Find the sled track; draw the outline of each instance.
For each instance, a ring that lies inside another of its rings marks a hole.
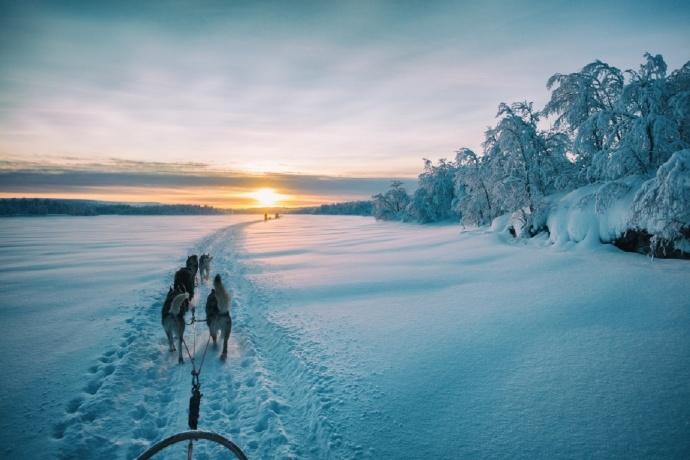
[[[172,269],[168,280],[161,280],[160,294],[142,298],[142,306],[126,323],[119,343],[106,351],[88,369],[83,390],[66,404],[64,418],[54,425],[52,435],[57,445],[58,458],[134,458],[156,441],[187,428],[187,409],[191,386],[191,365],[187,358],[184,365],[177,365],[177,353],[170,353],[160,323],[160,312],[165,290],[172,277]],[[265,365],[265,357],[258,353],[254,329],[263,327],[261,310],[254,308],[258,300],[265,303],[267,297],[245,280],[236,256],[237,242],[243,227],[250,223],[227,227],[199,241],[193,249],[197,252],[211,252],[215,256],[212,269],[230,281],[234,295],[233,304],[233,331],[228,346],[228,359],[224,362],[219,359],[220,349],[210,346],[201,378],[202,401],[199,428],[224,434],[240,445],[250,458],[288,458],[302,456],[299,442],[286,429],[281,419],[289,409]],[[201,283],[194,301],[202,317],[206,297],[210,291],[210,283]],[[213,458],[217,448],[207,443],[199,443],[195,450],[195,458]],[[209,335],[205,323],[197,323],[197,354],[201,353]],[[180,458],[186,446],[179,446],[160,458]],[[184,336],[191,341],[192,326],[188,326]],[[179,254],[181,262],[187,254]]]

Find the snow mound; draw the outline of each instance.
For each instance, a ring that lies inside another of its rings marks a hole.
[[[557,246],[562,246],[575,243],[593,247],[602,243],[613,243],[626,250],[665,256],[682,257],[690,253],[690,149],[675,152],[670,159],[659,168],[655,176],[650,179],[642,176],[630,176],[622,179],[587,185],[565,194],[556,194],[545,198],[542,206],[530,215],[527,208],[495,218],[491,226],[492,231],[505,234],[509,233],[517,238],[533,236],[538,231],[547,230],[550,242]]]
[[[628,229],[631,216],[631,206],[636,192],[642,183],[642,179],[638,177],[630,177],[622,180],[590,185],[575,190],[561,197],[552,199],[545,225],[549,231],[551,242],[557,245],[563,245],[570,242],[590,244],[611,243]]]

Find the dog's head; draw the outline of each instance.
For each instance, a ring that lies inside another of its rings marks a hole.
[[[216,289],[220,289],[221,286],[222,288],[222,280],[220,274],[216,274],[214,278],[213,284]]]
[[[199,260],[197,255],[192,255],[187,258],[186,265],[187,268],[195,270],[198,269]]]

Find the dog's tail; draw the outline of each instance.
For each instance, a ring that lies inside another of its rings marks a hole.
[[[181,306],[185,300],[189,300],[189,293],[185,292],[175,296],[172,302],[170,309],[170,314],[175,316],[179,315]]]

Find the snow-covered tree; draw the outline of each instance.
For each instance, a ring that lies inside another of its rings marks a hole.
[[[668,103],[670,115],[677,123],[680,136],[685,145],[690,145],[690,62],[687,62],[684,66],[672,72],[669,76],[667,82],[667,88],[670,95]]]
[[[622,117],[616,109],[624,87],[624,75],[619,69],[597,60],[583,67],[579,72],[568,74],[555,74],[547,81],[547,88],[552,90],[551,98],[542,112],[548,116],[555,116],[554,128],[562,130],[573,137],[573,153],[575,154],[581,179],[587,181],[597,180],[602,174],[600,170],[605,169],[608,152],[616,148],[621,140],[621,127]]]
[[[470,148],[461,148],[456,153],[456,160],[457,170],[455,178],[455,199],[454,204],[457,214],[461,216],[462,222],[467,225],[484,225],[490,223],[499,210],[495,205],[491,189],[492,185],[490,175],[490,169],[488,157],[479,157]]]
[[[645,60],[638,70],[625,72],[600,61],[594,61],[575,73],[553,75],[546,84],[553,94],[542,112],[536,111],[531,103],[499,104],[496,126],[487,129],[481,156],[466,148],[458,150],[455,162],[442,160],[437,165],[426,159],[416,192],[410,198],[398,182],[387,193],[374,196],[374,215],[384,219],[414,219],[420,222],[439,221],[457,214],[465,224],[485,225],[500,215],[510,214],[508,221],[517,235],[533,235],[546,225],[551,206],[561,198],[548,196],[561,191],[569,191],[589,182],[598,182],[596,194],[584,193],[593,202],[596,215],[616,220],[614,236],[625,228],[626,211],[620,208],[644,179],[649,179],[635,197],[629,229],[616,244],[637,250],[648,251],[650,244],[672,245],[683,244],[685,253],[690,253],[689,195],[690,163],[690,62],[670,74],[661,55],[644,54]],[[553,125],[549,130],[542,130],[541,116],[552,117]]]
[[[687,146],[681,138],[678,121],[674,118],[671,104],[671,98],[678,95],[671,94],[672,89],[669,85],[666,75],[667,67],[661,55],[653,56],[646,52],[646,62],[640,66],[639,71],[628,70],[632,80],[624,87],[618,106],[619,111],[623,114],[623,137],[619,147],[611,152],[606,173],[609,178],[617,178],[625,175],[653,173],[659,166],[669,159],[672,153]]]
[[[408,217],[418,222],[423,223],[442,221],[457,217],[453,204],[455,197],[455,190],[454,179],[458,167],[451,161],[441,158],[435,166],[432,161],[424,159],[424,170],[419,176],[417,189],[413,195],[407,210]]]
[[[516,212],[520,214],[525,229],[531,234],[539,230],[533,219],[542,208],[544,195],[567,188],[571,179],[572,165],[566,155],[568,143],[565,134],[538,131],[539,114],[533,110],[532,103],[522,102],[509,105],[501,102],[498,113],[499,121],[495,127],[487,130],[484,147],[491,169],[490,173],[499,206],[509,212]]]
[[[655,177],[644,183],[634,199],[632,206],[632,212],[631,227],[645,231],[652,236],[652,252],[655,253],[666,244],[672,244],[690,254],[690,247],[679,247],[681,242],[690,243],[690,149],[685,149],[674,153],[669,160],[658,169]]]
[[[623,74],[619,69],[597,60],[581,68],[580,72],[569,74],[556,74],[550,77],[546,84],[549,90],[553,89],[550,101],[546,105],[542,112],[547,116],[556,115],[555,128],[564,128],[573,133],[592,115],[603,111],[614,112],[616,104],[622,92],[624,84]]]
[[[410,201],[410,198],[401,181],[393,181],[388,191],[382,194],[377,194],[372,197],[373,203],[373,215],[376,219],[387,220],[402,220],[405,215],[405,211]]]

